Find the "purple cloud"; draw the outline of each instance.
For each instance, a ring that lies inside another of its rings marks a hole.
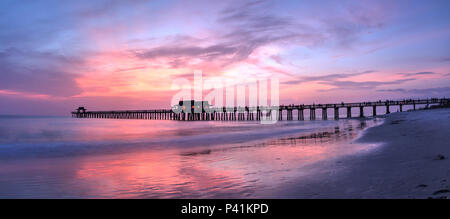
[[[351,42],[355,42],[362,32],[375,28],[380,28],[381,26],[376,16],[364,15],[365,8],[360,8],[361,12],[355,12],[349,8],[350,13],[346,14],[346,17],[337,17],[329,20],[325,14],[322,19],[317,19],[321,24],[315,26],[291,16],[278,14],[270,10],[273,2],[257,1],[252,1],[231,5],[219,12],[214,35],[214,39],[197,39],[189,35],[172,38],[162,45],[153,48],[143,49],[135,52],[136,56],[143,59],[169,58],[168,64],[172,67],[180,67],[184,65],[188,65],[190,59],[199,59],[210,64],[212,60],[216,64],[222,67],[241,61],[246,60],[253,51],[263,46],[273,44],[288,44],[294,46],[299,46],[316,47],[329,42],[337,42],[341,48],[344,44],[350,46]],[[205,42],[209,42],[209,46],[198,46]],[[355,21],[358,25],[354,25]]]
[[[320,81],[336,81],[339,79],[350,78],[348,77],[356,76],[373,73],[377,71],[370,70],[362,72],[354,73],[343,74],[345,73],[339,74],[333,74],[317,76],[303,76],[296,80],[292,80],[283,82],[281,83],[286,84],[292,85],[299,84],[307,82]]]
[[[338,81],[318,82],[321,84],[334,86],[334,88],[319,90],[322,91],[340,90],[351,89],[373,89],[379,86],[386,85],[390,85],[401,84],[405,82],[411,81],[416,79],[399,79],[401,80],[385,81],[365,81],[361,82],[349,81]]]
[[[409,93],[428,95],[442,95],[446,96],[450,95],[450,87],[435,87],[437,88],[433,88],[413,89],[406,89],[402,88],[392,89],[384,89],[376,90],[379,92],[393,92],[411,94]]]
[[[9,49],[3,52],[0,52],[0,89],[10,90],[24,92],[29,92],[61,97],[62,96],[70,96],[78,94],[81,92],[74,79],[75,79],[77,75],[68,71],[72,67],[81,63],[81,61],[75,58],[72,59],[67,57],[49,53],[26,52],[16,49]]]
[[[404,76],[411,77],[425,75],[433,75],[437,73],[434,72],[417,72],[413,73],[397,73]]]

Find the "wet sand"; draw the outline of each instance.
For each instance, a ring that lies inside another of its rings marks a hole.
[[[287,184],[271,195],[276,198],[417,198],[421,199],[432,198],[450,198],[450,109],[433,109],[389,114],[382,125],[370,128],[358,139],[353,143],[377,143],[381,145],[368,153],[356,154],[311,165],[309,168],[317,170],[314,177],[302,178],[295,183]]]

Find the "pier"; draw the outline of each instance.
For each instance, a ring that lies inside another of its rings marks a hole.
[[[88,111],[83,107],[79,107],[76,111],[72,112],[72,117],[77,118],[117,119],[133,119],[156,120],[200,121],[212,121],[216,120],[227,121],[247,121],[260,120],[265,116],[271,119],[275,115],[277,120],[294,120],[294,112],[297,112],[297,120],[305,120],[305,111],[309,111],[309,120],[315,120],[317,111],[322,112],[322,119],[325,120],[329,118],[328,109],[333,109],[333,114],[334,119],[339,119],[339,109],[346,109],[346,118],[352,118],[352,109],[359,109],[359,117],[372,116],[377,116],[377,108],[385,108],[386,115],[391,112],[391,107],[398,106],[398,111],[402,112],[405,106],[412,106],[412,110],[416,110],[417,105],[426,105],[426,109],[431,105],[450,106],[450,98],[432,98],[430,99],[387,100],[385,101],[345,103],[297,105],[264,106],[257,106],[251,107],[247,106],[231,107],[209,107],[195,110],[196,105],[192,104],[192,111],[186,110],[184,106],[182,110],[166,109],[144,110],[103,111]],[[372,113],[368,115],[364,115],[364,108],[371,108]],[[276,111],[276,113],[271,112]]]

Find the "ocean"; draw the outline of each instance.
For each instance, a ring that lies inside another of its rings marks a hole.
[[[275,192],[286,183],[291,183],[316,175],[318,168],[309,168],[314,164],[352,154],[368,152],[377,146],[366,144],[358,144],[353,141],[367,128],[382,123],[382,118],[303,121],[281,121],[271,125],[263,125],[255,121],[197,121],[193,122],[142,120],[84,119],[62,117],[10,116],[0,116],[0,198],[260,198],[276,196]]]

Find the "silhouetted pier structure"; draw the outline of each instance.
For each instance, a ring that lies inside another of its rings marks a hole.
[[[297,120],[304,120],[304,110],[309,111],[309,120],[316,120],[316,111],[321,110],[323,120],[328,119],[328,109],[334,109],[334,119],[339,119],[339,109],[344,108],[348,119],[352,117],[352,108],[359,108],[359,117],[364,117],[364,108],[372,108],[372,114],[369,116],[377,116],[377,107],[383,107],[388,115],[391,111],[390,107],[398,106],[401,113],[404,106],[412,106],[415,111],[417,105],[426,105],[426,107],[437,104],[444,106],[450,105],[450,98],[433,98],[425,99],[393,100],[370,102],[344,103],[331,104],[289,105],[282,105],[275,107],[263,106],[251,107],[223,107],[219,108],[215,107],[203,107],[202,104],[198,105],[197,103],[206,103],[201,101],[192,101],[191,112],[184,107],[180,104],[181,109],[136,110],[112,111],[88,111],[83,107],[79,107],[76,111],[72,112],[72,117],[79,118],[94,118],[117,119],[135,119],[158,120],[198,121],[222,120],[225,121],[245,121],[260,120],[265,116],[272,120],[272,112],[276,111],[275,115],[277,120],[283,120],[283,112],[286,111],[286,116],[285,120],[294,120],[294,112],[297,112]]]

